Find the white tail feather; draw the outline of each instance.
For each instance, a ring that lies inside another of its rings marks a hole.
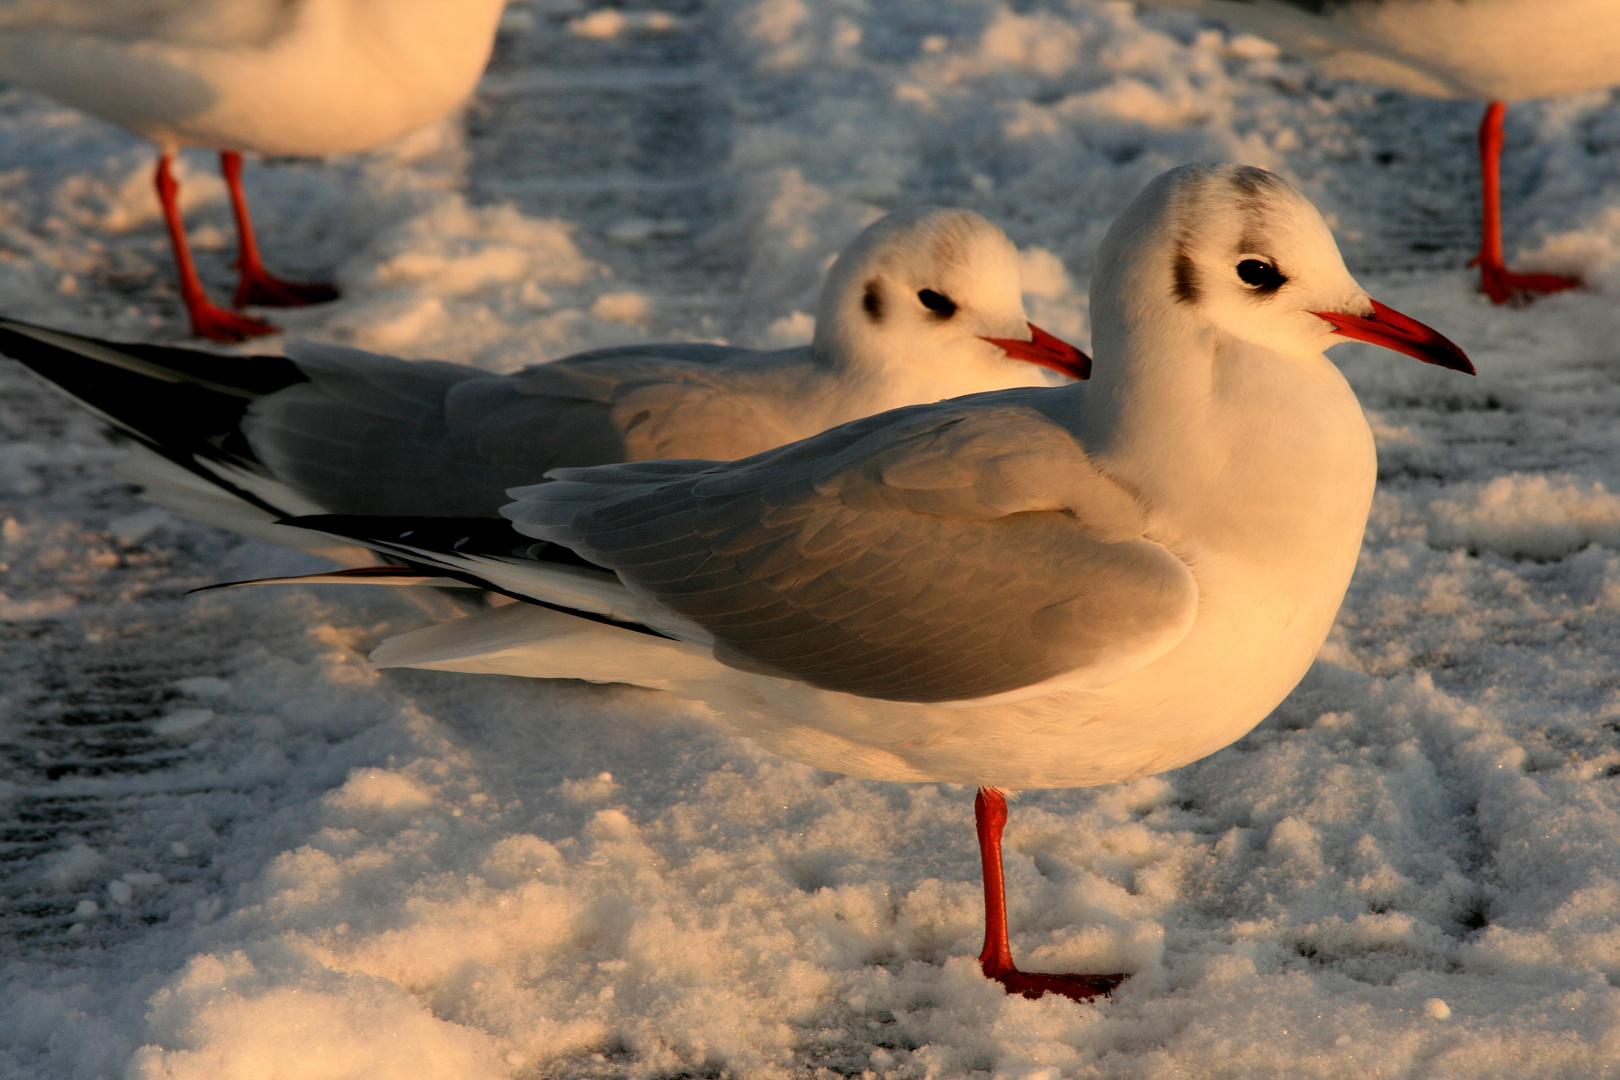
[[[594,570],[505,557],[418,548],[401,541],[392,541],[388,547],[424,564],[441,566],[467,573],[510,593],[557,606],[602,615],[620,622],[639,624],[706,649],[713,645],[712,634],[654,602],[638,597],[608,570]]]
[[[379,668],[402,667],[541,678],[570,678],[598,682],[618,682],[679,692],[680,686],[723,669],[705,648],[590,621],[530,604],[515,603],[476,615],[398,635],[382,642],[371,654],[371,662]]]
[[[276,516],[238,497],[138,443],[117,466],[120,477],[143,488],[142,497],[191,520],[327,558],[343,566],[370,566],[379,561],[366,548],[324,534],[277,524]],[[275,492],[275,505],[286,508],[286,515],[327,512],[284,486]]]

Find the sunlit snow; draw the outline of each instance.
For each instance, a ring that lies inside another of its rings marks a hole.
[[[1368,292],[1455,338],[1480,368],[1473,381],[1353,343],[1335,351],[1378,433],[1382,476],[1359,572],[1319,664],[1277,712],[1236,745],[1177,772],[1111,788],[1030,793],[1013,806],[1006,864],[1014,948],[1029,969],[1132,972],[1110,1001],[1010,998],[976,971],[982,906],[968,789],[856,782],[775,758],[718,732],[697,709],[640,689],[368,668],[370,647],[435,615],[392,592],[316,587],[183,594],[217,580],[317,570],[312,560],[151,511],[112,472],[120,451],[98,424],[9,362],[0,367],[0,1077],[34,1080],[652,1077],[1592,1077],[1620,1062],[1620,312],[1620,102],[1609,92],[1511,107],[1504,170],[1510,262],[1584,277],[1588,290],[1491,308],[1465,268],[1476,231],[1474,103],[1431,101],[1319,78],[1260,39],[1122,2],[719,0],[595,9],[580,0],[514,4],[480,95],[457,119],[362,159],[248,165],[266,259],[290,277],[336,276],[341,302],[275,315],[292,333],[504,371],[604,343],[681,338],[759,345],[803,342],[828,258],[879,212],[916,200],[967,206],[1000,223],[1023,249],[1031,319],[1086,347],[1086,283],[1103,230],[1148,178],[1185,161],[1235,159],[1280,171],[1322,206]],[[183,326],[149,173],[153,150],[131,136],[29,93],[0,90],[0,313],[124,340],[177,340]],[[185,154],[189,223],[209,285],[222,296],[231,277],[229,215],[208,154]]]

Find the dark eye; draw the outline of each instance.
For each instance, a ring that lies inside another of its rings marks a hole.
[[[922,289],[917,294],[919,301],[928,309],[946,320],[955,314],[957,308],[956,303],[947,296],[932,289]]]
[[[1261,292],[1274,292],[1286,283],[1287,279],[1273,264],[1257,259],[1244,259],[1236,267],[1237,274],[1244,283]]]

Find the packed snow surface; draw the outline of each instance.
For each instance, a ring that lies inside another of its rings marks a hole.
[[[34,1080],[643,1077],[1594,1077],[1620,1063],[1620,188],[1620,105],[1609,92],[1514,106],[1508,116],[1508,242],[1523,267],[1581,274],[1589,287],[1517,309],[1488,306],[1467,270],[1477,215],[1472,134],[1479,108],[1320,79],[1261,39],[1121,2],[719,0],[593,8],[581,0],[514,4],[478,99],[456,120],[366,158],[253,165],[248,177],[269,259],[290,276],[336,275],[342,302],[276,316],[296,334],[506,370],[596,345],[671,337],[759,345],[807,340],[818,279],[830,255],[879,212],[915,200],[968,206],[999,222],[1023,248],[1031,318],[1085,346],[1090,259],[1111,218],[1153,174],[1190,160],[1239,160],[1280,171],[1320,204],[1370,292],[1460,341],[1480,368],[1472,380],[1357,344],[1335,350],[1379,437],[1382,479],[1358,575],[1319,664],[1277,712],[1236,745],[1176,772],[1110,788],[1033,793],[1014,804],[1006,851],[1014,950],[1029,969],[1133,973],[1110,1001],[1011,998],[976,972],[981,907],[970,790],[853,781],[774,758],[716,731],[698,710],[644,690],[367,668],[374,643],[437,616],[395,592],[318,587],[183,594],[215,580],[318,569],[311,561],[154,512],[112,474],[120,450],[99,425],[9,363],[0,368],[0,966],[0,1077]],[[0,93],[0,313],[123,339],[174,340],[182,329],[144,143],[68,109],[9,89]],[[185,157],[190,229],[216,293],[229,282],[229,216],[207,155]]]

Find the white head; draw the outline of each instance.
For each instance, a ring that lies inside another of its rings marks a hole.
[[[820,361],[848,369],[916,374],[970,390],[1046,384],[1045,367],[1084,379],[1090,364],[1079,351],[1030,325],[1023,310],[1018,252],[1002,230],[973,212],[957,209],[920,208],[893,212],[868,227],[840,256],[829,271],[820,298],[813,350]]]
[[[1370,341],[1434,364],[1473,373],[1462,350],[1434,331],[1372,300],[1348,272],[1328,227],[1315,207],[1279,176],[1254,167],[1222,164],[1185,166],[1163,174],[1150,183],[1112,227],[1102,243],[1093,280],[1092,312],[1099,355],[1123,347],[1127,324],[1137,332],[1157,326],[1196,329],[1286,355],[1310,359],[1348,338]]]

